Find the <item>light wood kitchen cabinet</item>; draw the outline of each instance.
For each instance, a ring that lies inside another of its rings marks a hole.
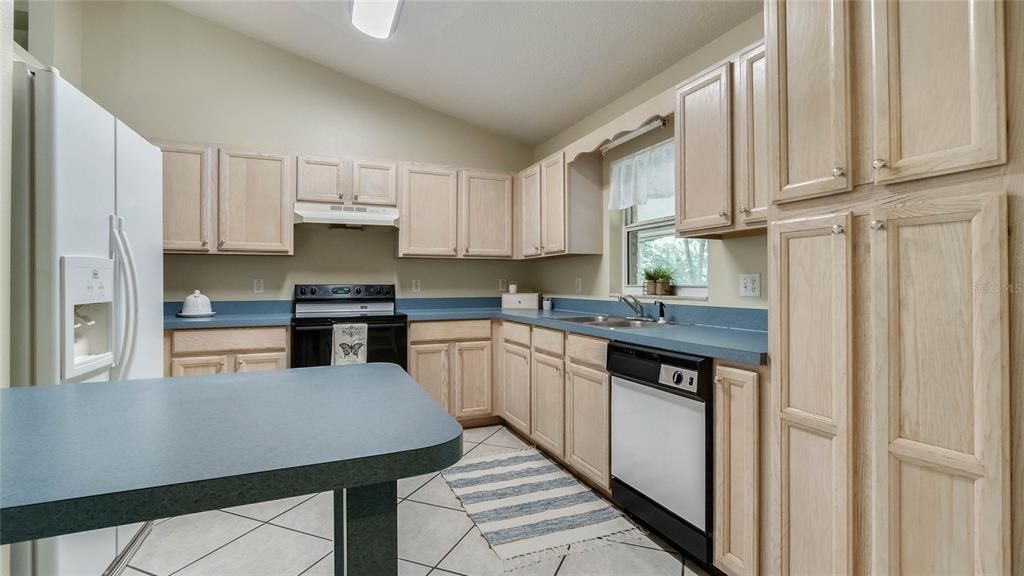
[[[492,388],[491,384],[492,368],[492,345],[490,341],[480,341],[478,342],[458,342],[453,344],[452,356],[454,360],[453,373],[453,415],[457,418],[467,418],[479,416],[487,416],[492,414]]]
[[[332,203],[338,204],[347,202],[352,198],[353,182],[352,162],[341,158],[318,156],[298,156],[297,161],[297,182],[296,197],[297,201]]]
[[[399,229],[399,256],[411,256],[454,257],[458,255],[458,171],[454,168],[434,165],[403,163],[400,168],[400,195],[401,217]]]
[[[450,412],[449,393],[450,361],[450,343],[411,344],[409,348],[409,374],[444,410]]]
[[[762,223],[767,219],[770,201],[769,186],[770,161],[769,156],[767,78],[767,58],[765,46],[761,43],[743,52],[737,59],[735,65],[735,114],[734,133],[736,137],[734,148],[735,187],[735,202],[739,216],[743,224]]]
[[[542,254],[547,255],[559,254],[566,251],[566,204],[565,161],[563,152],[559,152],[542,161],[539,166],[540,176],[541,208],[540,229]]]
[[[851,214],[845,213],[771,223],[770,276],[773,280],[769,336],[772,353],[772,416],[771,469],[778,471],[772,487],[772,497],[777,503],[777,533],[773,532],[774,555],[782,561],[783,573],[806,574],[846,574],[850,572],[851,538],[851,386],[852,370],[850,354],[853,325],[851,314]]]
[[[955,0],[934,3],[903,0],[873,0],[874,96],[875,182],[893,182],[973,169],[1006,162],[1006,124],[1003,22],[1003,2],[990,0]]]
[[[213,148],[183,144],[164,143],[160,145],[162,155],[164,252],[190,252],[207,253],[211,251],[210,245],[213,234],[211,220],[214,210],[213,199],[215,158]]]
[[[682,233],[728,225],[732,222],[732,190],[731,63],[726,63],[680,86],[676,93],[675,110],[676,172],[676,231]]]
[[[213,356],[202,356],[178,358],[172,358],[170,365],[170,375],[175,377],[184,376],[199,376],[220,374],[229,372],[228,365],[228,359],[226,355],[217,355]]]
[[[759,572],[759,445],[759,376],[757,372],[719,365],[716,369],[714,394],[715,426],[714,453],[715,518],[714,565],[730,576],[756,576]]]
[[[531,424],[530,437],[540,446],[560,458],[564,457],[565,395],[564,366],[562,358],[548,355],[534,348],[531,355]]]
[[[422,386],[439,405],[454,417],[461,420],[489,416],[494,413],[492,398],[492,330],[490,320],[470,320],[464,321],[415,322],[409,325],[409,375]]]
[[[459,192],[459,255],[469,257],[511,258],[513,254],[513,176],[507,173],[472,170],[461,170],[460,175]]]
[[[270,352],[268,353],[244,353],[235,355],[235,372],[251,372],[281,370],[288,367],[288,360],[286,352]]]
[[[874,412],[876,437],[874,449],[873,574],[1007,574],[1010,570],[1010,466],[1009,373],[1008,240],[1006,196],[1001,193],[938,199],[878,207],[871,211],[871,301],[873,309]],[[936,6],[939,15],[949,7]]]
[[[211,374],[275,370],[289,368],[288,327],[255,327],[247,328],[192,329],[165,331],[165,373],[171,376],[185,376]]]
[[[294,193],[290,157],[286,155],[241,151],[221,148],[219,152],[219,170],[218,251],[244,253],[292,253],[292,209]]]
[[[848,0],[825,0],[809,2],[797,0],[772,0],[766,3],[766,41],[768,57],[769,99],[769,128],[772,150],[772,177],[770,189],[773,204],[849,191],[852,186],[850,171],[851,148],[848,27]]]
[[[519,184],[517,192],[519,223],[519,243],[522,257],[532,257],[541,255],[541,190],[540,165],[536,164],[519,173]]]
[[[501,415],[507,423],[522,433],[529,435],[531,422],[531,405],[530,394],[531,366],[529,344],[524,346],[505,338],[502,343],[501,357],[502,367],[502,388]]]
[[[567,335],[567,355],[565,385],[565,460],[580,474],[606,490],[610,488],[610,375],[605,371],[607,341],[571,334]]]
[[[395,206],[398,202],[398,164],[392,161],[361,159],[355,159],[352,164],[353,202],[357,204]]]

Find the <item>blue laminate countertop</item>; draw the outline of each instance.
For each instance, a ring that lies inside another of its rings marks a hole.
[[[495,308],[461,308],[457,309],[439,309],[405,310],[409,321],[424,321],[496,318],[598,337],[606,339],[754,365],[766,365],[768,360],[768,332],[695,324],[674,324],[644,328],[613,329],[568,322],[560,319],[585,315],[590,313],[565,310],[515,310]]]
[[[0,389],[0,544],[346,487],[359,486],[440,470],[460,459],[462,428],[427,395],[400,367],[392,364],[370,364],[222,375]]]
[[[164,302],[164,329],[168,330],[276,326],[289,326],[292,318],[291,300],[270,300],[268,301],[220,301],[212,303],[212,309],[218,313],[214,316],[205,318],[183,318],[176,315],[181,308],[181,302]]]

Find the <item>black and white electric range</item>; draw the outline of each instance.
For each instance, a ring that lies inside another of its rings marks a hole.
[[[367,362],[391,362],[407,369],[407,316],[395,311],[395,285],[332,284],[298,284],[294,286],[293,301],[291,364],[293,368],[331,365],[333,326],[340,323],[364,323],[368,325],[367,348]]]

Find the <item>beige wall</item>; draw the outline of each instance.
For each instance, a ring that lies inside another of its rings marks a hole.
[[[705,68],[722,60],[763,38],[763,16],[758,14],[673,66],[536,148],[534,158],[541,158],[575,141]],[[707,301],[681,301],[685,304],[761,308],[768,308],[767,275],[767,234],[763,234],[710,241],[709,269],[708,273],[709,295]],[[620,293],[622,289],[622,219],[619,213],[606,211],[603,230],[605,247],[603,255],[565,257],[535,263],[539,289],[550,294],[571,297],[604,298]],[[673,137],[673,125],[671,121],[666,126],[609,151],[604,160],[604,204],[608,199],[611,162],[644,148]],[[762,292],[759,298],[739,297],[739,274],[756,273],[761,275]],[[576,278],[582,278],[583,291],[576,293]]]
[[[63,77],[77,87],[82,88],[82,68],[81,49],[83,37],[82,6],[81,2],[57,0],[33,0],[28,3],[30,32],[28,50],[40,61],[58,67]]]
[[[584,136],[633,108],[681,82],[691,76],[719,62],[725,57],[759,40],[764,38],[763,13],[758,13],[752,17],[695,52],[628,92],[617,98],[598,110],[590,114],[572,126],[535,147],[534,152],[534,159],[539,160]]]
[[[81,66],[82,90],[146,137],[190,141],[205,141],[297,153],[356,155],[453,164],[461,166],[516,170],[530,163],[531,149],[333,71],[164,4],[154,2],[88,3],[81,6],[82,34]],[[424,295],[496,294],[498,278],[508,278],[525,265],[502,263],[416,261],[394,260],[394,232],[327,231],[303,225],[296,228],[296,257],[168,255],[165,261],[166,298],[177,299],[193,288],[204,289],[213,299],[290,298],[290,283],[297,281],[405,282],[420,278]],[[265,293],[257,296],[251,289],[253,277],[265,278]]]
[[[11,113],[13,14],[13,0],[0,0],[0,240],[0,302],[0,388],[9,387],[10,361],[10,242],[6,239],[10,238],[11,132]],[[0,546],[0,576],[7,576],[10,572],[9,546]]]
[[[395,283],[400,297],[422,297],[498,295],[498,279],[527,281],[529,263],[501,261],[476,262],[420,259],[398,259],[394,257],[397,234],[394,229],[370,228],[363,230],[328,229],[325,225],[297,225],[295,229],[295,257],[165,255],[165,295],[167,300],[179,300],[195,289],[201,289],[215,299],[290,299],[293,283],[335,283],[342,282]],[[264,294],[252,294],[252,278],[264,278]],[[419,279],[421,284],[421,293],[412,293],[412,281]]]

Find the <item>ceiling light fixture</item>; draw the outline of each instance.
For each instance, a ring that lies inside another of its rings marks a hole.
[[[351,13],[352,24],[359,30],[369,36],[380,39],[386,39],[393,33],[403,0],[352,0]]]

